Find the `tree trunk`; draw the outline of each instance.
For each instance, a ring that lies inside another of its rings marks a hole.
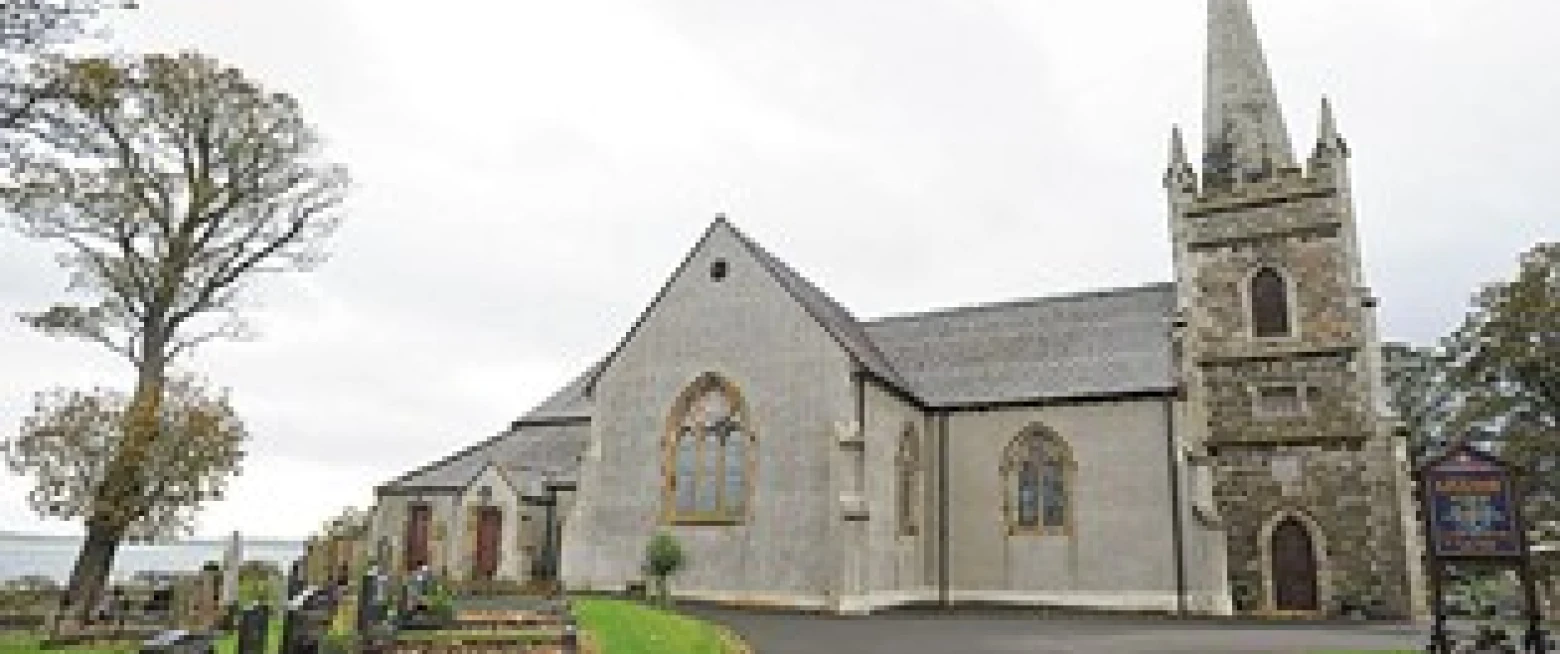
[[[73,567],[63,606],[62,618],[86,621],[90,619],[92,611],[101,595],[124,531],[105,521],[89,521],[83,546]]]
[[[139,367],[136,390],[125,418],[125,434],[96,491],[91,514],[87,520],[87,535],[72,571],[61,616],[87,620],[102,594],[118,547],[137,514],[144,490],[139,474],[148,451],[159,435],[163,381],[166,365],[162,343],[147,339],[146,356]]]

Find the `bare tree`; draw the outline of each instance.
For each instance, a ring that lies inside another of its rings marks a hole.
[[[22,319],[46,333],[89,339],[128,359],[138,372],[124,439],[105,472],[86,520],[86,541],[72,572],[67,601],[79,611],[93,605],[146,482],[136,473],[156,439],[165,374],[170,363],[204,341],[244,334],[236,303],[258,272],[307,269],[323,260],[323,243],[338,225],[348,180],[344,168],[321,159],[315,131],[304,121],[293,97],[265,90],[238,71],[195,53],[175,55],[146,55],[126,62],[93,57],[69,62],[59,78],[60,98],[35,111],[9,135],[14,140],[0,169],[0,203],[11,212],[22,235],[59,246],[61,263],[71,274],[70,290],[88,296],[86,303],[61,303]]]
[[[152,541],[192,532],[194,514],[204,501],[220,499],[244,454],[241,448],[248,434],[225,394],[210,391],[193,375],[173,378],[165,385],[158,434],[143,459],[137,484],[145,491],[124,509],[133,516],[126,535],[129,540]],[[96,492],[124,438],[125,417],[131,399],[122,392],[107,389],[79,390],[56,389],[36,395],[35,412],[24,420],[19,436],[0,440],[0,454],[12,472],[35,479],[27,498],[29,506],[42,517],[73,520],[88,518],[94,504]]]

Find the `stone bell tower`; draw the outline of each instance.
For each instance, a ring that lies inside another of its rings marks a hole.
[[[1226,533],[1230,587],[1237,612],[1325,615],[1359,604],[1396,617],[1424,614],[1420,548],[1404,446],[1393,434],[1384,408],[1373,298],[1364,283],[1348,171],[1349,149],[1337,129],[1329,102],[1323,99],[1316,142],[1303,167],[1297,161],[1247,0],[1208,0],[1208,51],[1202,164],[1190,164],[1179,128],[1171,134],[1171,160],[1164,179],[1168,195],[1180,318],[1181,374],[1201,442],[1187,443],[1193,462],[1212,471],[1214,501]]]

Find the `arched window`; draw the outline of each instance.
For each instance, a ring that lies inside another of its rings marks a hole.
[[[908,536],[917,534],[917,514],[916,510],[919,484],[918,472],[920,459],[917,432],[913,426],[907,426],[901,436],[896,460],[897,514],[900,534]]]
[[[675,522],[729,523],[742,520],[746,513],[751,484],[752,458],[751,435],[740,398],[731,384],[717,375],[707,374],[696,381],[685,391],[674,406],[669,422],[667,450],[668,464],[666,499],[668,520]]]
[[[1072,524],[1072,477],[1075,464],[1064,441],[1050,429],[1042,426],[1036,426],[1025,430],[1012,441],[1005,452],[1001,472],[1005,489],[1005,510],[1011,533],[1065,534],[1069,532]]]
[[[1251,313],[1251,326],[1253,337],[1281,337],[1291,335],[1291,311],[1288,285],[1283,275],[1271,267],[1263,267],[1250,278],[1248,295]]]

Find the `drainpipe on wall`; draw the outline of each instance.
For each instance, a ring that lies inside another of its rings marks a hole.
[[[949,454],[948,439],[948,415],[945,411],[939,417],[939,460],[938,473],[939,517],[938,521],[939,539],[938,555],[939,575],[939,604],[945,608],[950,606],[949,553],[949,528],[948,521],[949,513],[948,476]]]
[[[1167,457],[1170,475],[1170,488],[1172,508],[1172,531],[1176,597],[1176,616],[1184,616],[1186,612],[1185,599],[1186,595],[1182,501],[1180,465],[1174,431],[1174,396],[1164,398],[1164,410]]]

